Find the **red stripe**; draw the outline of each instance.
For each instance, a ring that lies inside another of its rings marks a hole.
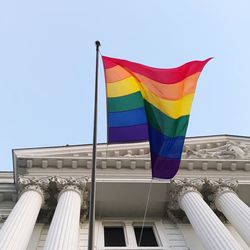
[[[185,78],[190,76],[196,73],[201,72],[203,68],[206,64],[211,58],[209,58],[203,61],[192,61],[185,64],[179,67],[174,68],[166,69],[155,68],[136,63],[120,59],[107,57],[102,55],[104,67],[106,69],[111,68],[117,65],[121,66],[128,71],[141,74],[153,80],[163,83],[167,84],[171,84],[184,80]]]

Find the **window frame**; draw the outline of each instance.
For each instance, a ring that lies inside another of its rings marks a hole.
[[[97,225],[97,236],[96,234],[97,240],[97,249],[100,250],[162,250],[166,249],[164,247],[165,243],[163,244],[164,239],[161,239],[158,230],[160,230],[159,225],[159,221],[151,221],[144,223],[144,226],[147,226],[152,227],[154,235],[156,239],[158,246],[138,246],[137,243],[134,228],[134,226],[142,226],[143,222],[140,220],[129,220],[123,219],[125,220],[100,220]],[[125,242],[126,246],[122,247],[114,246],[105,246],[104,231],[104,227],[123,227]]]
[[[108,250],[109,249],[115,250],[118,249],[127,249],[128,245],[128,238],[126,229],[125,224],[125,223],[121,221],[117,222],[113,221],[115,222],[108,221],[110,222],[103,222],[101,223],[102,229],[102,233],[103,231],[102,236],[103,238],[102,249]],[[123,228],[125,243],[126,246],[105,246],[105,245],[104,228],[106,227],[121,227]]]
[[[117,247],[122,248],[126,248],[128,244],[128,240],[126,236],[125,227],[125,225],[121,223],[117,224],[117,223],[113,224],[105,224],[103,225],[104,239],[104,245],[105,249],[108,248],[112,248],[112,249]],[[105,246],[105,227],[107,228],[111,227],[109,228],[122,228],[123,230],[123,234],[124,238],[125,246]]]
[[[151,222],[144,223],[144,224],[141,222],[135,222],[132,224],[133,230],[134,232],[134,227],[152,227],[153,232],[155,237],[156,243],[157,241],[158,246],[152,246],[154,247],[148,246],[139,246],[137,245],[138,248],[146,249],[147,248],[156,248],[156,249],[163,246],[163,244],[162,243],[157,229],[155,223]],[[135,235],[135,232],[134,233]],[[137,244],[137,241],[136,242]]]

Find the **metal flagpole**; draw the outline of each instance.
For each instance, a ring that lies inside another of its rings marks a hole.
[[[97,131],[97,114],[98,94],[98,73],[99,53],[99,48],[101,45],[99,41],[95,41],[96,49],[96,62],[95,83],[95,90],[94,111],[94,118],[93,139],[93,144],[92,161],[92,165],[91,186],[90,196],[89,217],[89,222],[88,243],[88,250],[93,250],[94,248],[94,234],[95,214],[95,210],[96,182],[96,178],[95,174],[96,170],[96,151]]]

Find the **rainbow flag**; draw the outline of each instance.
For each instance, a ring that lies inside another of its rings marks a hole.
[[[107,100],[108,143],[123,143],[144,141],[149,140],[150,146],[152,173],[152,178],[170,179],[176,174],[179,168],[184,141],[189,119],[191,107],[198,78],[203,68],[211,58],[203,61],[191,61],[177,68],[165,69],[155,68],[124,60],[102,56],[105,72]]]

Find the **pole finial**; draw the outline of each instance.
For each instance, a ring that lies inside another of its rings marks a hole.
[[[101,44],[99,40],[96,40],[95,43],[95,44],[98,49],[100,45],[101,47]]]

